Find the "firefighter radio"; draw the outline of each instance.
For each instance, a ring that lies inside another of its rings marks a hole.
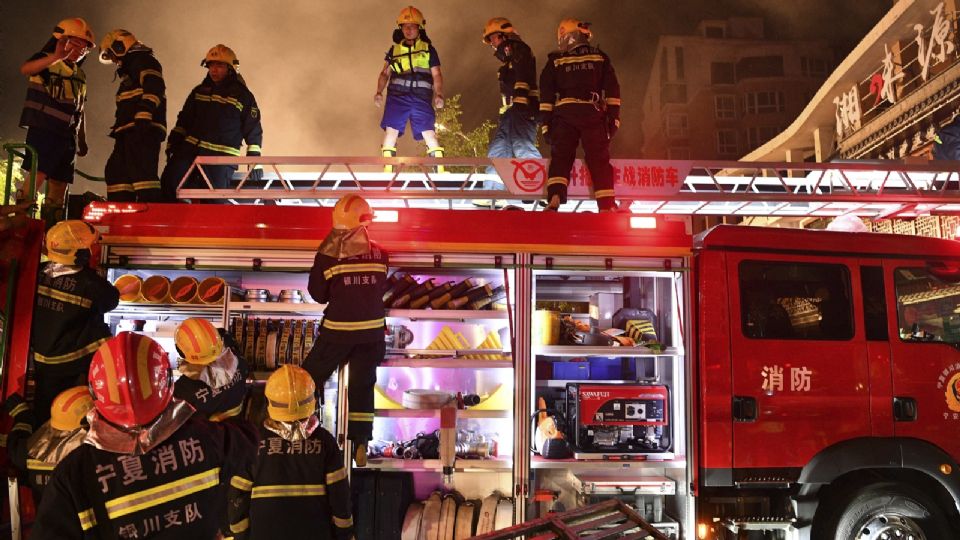
[[[574,457],[580,459],[643,458],[650,459],[672,459],[672,444],[670,432],[669,389],[662,385],[622,384],[595,384],[569,383],[566,387],[566,409],[569,416],[570,434],[575,450]]]

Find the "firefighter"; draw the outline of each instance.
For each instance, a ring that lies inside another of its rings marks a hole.
[[[67,186],[73,182],[76,156],[85,156],[88,151],[85,134],[84,107],[86,100],[86,80],[82,65],[89,50],[95,47],[95,38],[89,25],[83,18],[69,18],[59,22],[44,47],[21,65],[20,72],[29,78],[27,94],[19,125],[27,129],[26,142],[36,152],[37,166],[37,188],[47,181],[46,196],[40,216],[49,227],[63,219]],[[32,199],[33,194],[26,193],[27,183],[23,183],[17,196],[18,200]],[[25,170],[33,159],[29,156],[24,161]]]
[[[183,359],[178,369],[182,375],[174,384],[174,396],[191,404],[198,412],[214,422],[237,416],[241,413],[247,391],[246,384],[247,368],[229,334],[213,326],[208,320],[200,318],[188,318],[179,325],[174,336],[177,351]]]
[[[116,74],[121,79],[116,98],[116,110],[115,121],[109,135],[115,139],[114,148],[105,166],[105,174],[108,201],[127,202],[161,202],[160,180],[157,174],[160,146],[166,134],[166,109],[165,86],[161,67],[152,50],[141,42],[131,33],[122,29],[115,29],[106,35],[101,42],[100,62],[117,64]]]
[[[210,49],[200,64],[208,70],[207,76],[188,96],[167,141],[166,148],[167,163],[161,178],[164,200],[172,202],[176,200],[176,189],[197,156],[241,156],[241,142],[246,142],[246,156],[261,156],[262,135],[260,112],[256,100],[239,73],[239,61],[233,50],[221,43]],[[203,170],[214,189],[229,189],[236,165],[204,165]],[[205,190],[209,187],[200,174],[195,172],[182,187]],[[262,177],[262,168],[251,169],[247,182],[259,182]]]
[[[58,464],[45,491],[31,539],[132,538],[174,539],[185,538],[215,538],[226,517],[226,501],[220,486],[225,485],[243,463],[251,461],[255,453],[253,432],[234,422],[210,422],[197,415],[189,404],[173,397],[172,373],[167,355],[152,338],[124,331],[98,349],[90,369],[89,382],[95,409],[87,416],[90,424],[84,443]]]
[[[483,31],[483,42],[494,48],[494,55],[502,64],[498,72],[498,76],[502,103],[499,113],[497,128],[489,144],[487,156],[491,158],[511,158],[538,159],[542,157],[536,145],[537,127],[535,119],[539,103],[539,93],[536,77],[536,60],[529,46],[524,43],[509,20],[501,16],[488,20]],[[484,189],[504,189],[501,181],[485,181]],[[491,174],[495,172],[491,166],[486,173]]]
[[[541,74],[540,83],[542,98],[539,108],[541,113],[541,130],[546,141],[552,145],[547,184],[548,210],[556,211],[566,200],[567,188],[579,141],[583,146],[586,163],[592,179],[595,198],[600,212],[615,211],[617,207],[614,195],[613,174],[609,154],[609,142],[620,126],[620,92],[616,74],[608,56],[599,49],[591,46],[589,40],[593,36],[588,24],[574,19],[563,19],[557,30],[559,51],[550,54]]]
[[[373,211],[366,201],[357,195],[347,195],[338,201],[333,212],[333,228],[319,247],[309,278],[308,289],[314,301],[327,304],[317,341],[303,364],[319,388],[342,365],[349,362],[348,400],[349,408],[347,436],[353,443],[353,459],[360,468],[366,464],[366,445],[371,438],[374,415],[374,391],[377,367],[385,355],[385,313],[383,300],[388,262],[388,254],[369,239],[367,228],[373,218]]]
[[[46,234],[46,248],[49,261],[41,264],[31,332],[31,347],[34,354],[36,387],[34,405],[37,425],[47,421],[52,402],[59,393],[74,386],[85,384],[87,371],[97,348],[111,336],[110,328],[104,323],[104,314],[114,309],[119,303],[119,291],[107,280],[90,267],[91,253],[97,246],[99,235],[91,225],[79,220],[67,220],[57,224]]]
[[[18,394],[11,396],[5,405],[14,421],[14,426],[7,438],[7,450],[13,464],[20,470],[27,473],[27,483],[32,491],[35,504],[40,504],[44,487],[48,484],[53,470],[58,463],[81,444],[87,432],[86,414],[93,408],[93,402],[87,386],[77,386],[61,392],[54,400],[50,412],[50,419],[34,432],[25,428],[32,424],[32,411]]]
[[[270,375],[265,388],[268,416],[259,429],[259,446],[256,460],[246,470],[230,479],[230,494],[228,507],[230,530],[235,539],[309,538],[347,540],[353,536],[350,490],[342,455],[333,436],[322,427],[316,413],[316,387],[312,378],[303,368],[285,363]]]
[[[443,157],[443,150],[438,141],[435,130],[435,109],[442,109],[444,102],[442,90],[443,82],[439,57],[425,31],[425,20],[421,12],[412,5],[402,9],[397,19],[397,27],[393,34],[394,45],[386,52],[384,66],[379,75],[374,102],[377,107],[385,107],[380,127],[385,131],[381,151],[382,157],[395,157],[397,153],[396,143],[399,136],[403,134],[409,119],[413,137],[417,141],[424,140],[427,146],[427,155],[436,158]],[[389,89],[384,106],[383,93],[389,82]],[[392,173],[392,167],[388,165],[385,170]],[[437,172],[444,172],[441,166]]]

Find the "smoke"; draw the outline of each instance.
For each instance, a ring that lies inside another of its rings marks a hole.
[[[154,50],[163,67],[167,86],[168,124],[171,128],[188,92],[206,76],[200,62],[208,48],[222,42],[238,52],[240,68],[262,111],[265,155],[377,155],[382,133],[379,128],[381,111],[372,100],[397,13],[406,3],[360,0],[341,2],[302,0],[264,2],[249,0],[195,2],[186,0],[75,3],[62,0],[29,3],[5,2],[0,8],[0,51],[0,138],[22,140],[25,134],[17,125],[26,85],[18,66],[41,47],[59,18],[83,16],[92,26],[98,39],[114,27],[126,28]],[[557,21],[570,16],[593,22],[595,42],[612,57],[623,91],[623,125],[611,150],[615,156],[639,155],[641,102],[658,34],[691,34],[700,19],[738,15],[766,15],[769,34],[777,37],[828,38],[848,50],[885,13],[887,6],[864,7],[861,1],[838,6],[830,0],[803,0],[785,5],[767,0],[606,0],[456,1],[426,0],[415,3],[427,18],[427,30],[441,57],[445,96],[463,94],[464,124],[468,129],[486,118],[494,118],[499,104],[496,76],[497,62],[480,38],[484,23],[492,16],[508,16],[534,51],[540,65],[554,47]],[[91,155],[78,160],[79,169],[100,176],[113,144],[107,133],[113,121],[116,85],[112,67],[99,64],[92,54],[84,66],[88,77],[87,134]],[[406,134],[401,142],[400,155],[421,152]],[[92,187],[78,179],[79,191]]]

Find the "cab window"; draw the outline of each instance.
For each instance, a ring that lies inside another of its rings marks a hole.
[[[894,277],[900,338],[905,341],[960,343],[960,284],[943,281],[932,273],[928,268],[918,267],[895,268]]]
[[[764,339],[826,340],[850,340],[854,332],[849,269],[845,265],[833,264],[776,262],[766,261],[742,261],[739,268],[742,332],[747,338]]]

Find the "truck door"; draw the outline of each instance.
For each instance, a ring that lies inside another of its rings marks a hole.
[[[855,324],[857,314],[862,312],[858,266],[854,259],[730,253],[728,283],[730,293],[732,374],[733,378],[733,444],[735,479],[785,469],[783,477],[798,472],[818,451],[840,441],[870,434],[869,373],[862,324]]]
[[[960,438],[956,435],[960,426],[960,325],[960,284],[954,268],[913,260],[885,260],[884,267],[886,276],[892,277],[887,286],[895,303],[895,316],[890,317],[890,339],[892,355],[892,406],[895,436],[921,439],[935,444],[955,458],[960,457]]]

